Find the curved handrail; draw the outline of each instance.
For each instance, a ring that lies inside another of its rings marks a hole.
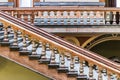
[[[82,56],[87,59],[90,59],[90,61],[94,62],[100,65],[105,67],[105,68],[115,72],[119,74],[120,74],[120,65],[117,64],[112,62],[109,60],[99,55],[94,54],[94,53],[89,51],[76,46],[69,43],[57,37],[56,37],[53,35],[41,29],[34,28],[36,27],[32,25],[31,25],[20,20],[9,15],[8,15],[2,11],[0,11],[0,19],[5,20],[3,21],[8,21],[16,25],[18,25],[18,27],[21,26],[22,28],[23,29],[31,31],[31,33],[34,33],[38,35],[43,37],[45,39],[54,44],[56,44],[56,45],[66,49],[67,50],[71,51],[72,55],[81,56]]]

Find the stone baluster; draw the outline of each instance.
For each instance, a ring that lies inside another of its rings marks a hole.
[[[74,59],[75,63],[79,63],[79,60],[78,56],[75,56]]]
[[[31,15],[29,14],[28,13],[26,21],[28,21],[28,23],[31,23],[32,21],[31,22],[32,18],[31,20]]]
[[[80,60],[80,70],[79,68],[80,75],[83,75],[84,74],[84,70],[83,61]]]
[[[56,59],[54,50],[52,48],[51,53],[51,55],[50,64],[48,64],[49,68],[58,68],[59,67],[59,63],[56,63],[55,59]]]
[[[22,55],[29,55],[30,54],[30,50],[29,52],[27,48],[26,38],[27,37],[23,36],[23,43],[22,47],[19,52],[21,56]]]
[[[74,63],[73,58],[71,58],[70,65],[70,71],[74,71]]]
[[[89,78],[90,80],[94,80],[93,77],[93,68],[91,63],[89,66]]]
[[[64,54],[61,54],[60,59],[60,65],[58,69],[57,69],[59,73],[63,72],[64,73],[68,72],[68,67],[65,66],[65,58]]]
[[[5,27],[4,30],[4,37],[3,41],[5,42],[9,42],[8,35],[7,27]]]
[[[26,38],[27,37],[23,36],[23,43],[22,50],[27,51],[27,47]]]
[[[9,46],[10,42],[9,44],[8,32],[8,28],[6,27],[4,27],[4,37],[2,41],[0,42],[1,44],[1,46]]]
[[[24,16],[25,15],[21,14],[21,20],[24,21]]]
[[[43,43],[42,46],[41,59],[38,61],[41,63],[45,63],[46,64],[50,63],[50,59],[46,57],[46,45],[47,44]]]
[[[70,65],[70,69],[68,73],[66,74],[71,77],[76,77],[78,74],[76,70],[74,69],[75,61],[74,63],[74,58],[71,58]]]
[[[51,58],[50,63],[52,63],[53,64],[57,62],[55,60],[56,56],[55,58],[55,54],[54,50],[51,50]]]
[[[41,58],[41,59],[45,59],[46,57],[46,48],[44,43],[43,42],[42,47]]]
[[[64,55],[61,55],[60,59],[61,59],[60,63],[61,65],[59,66],[64,67],[65,67],[65,62]]]
[[[49,51],[50,49],[50,44],[48,43],[46,43],[46,50]]]
[[[87,75],[84,74],[84,64],[83,60],[78,61],[80,62],[79,73],[78,77],[76,78],[79,80],[87,80]]]
[[[103,80],[102,75],[101,69],[99,67],[98,72],[98,80]]]
[[[14,31],[14,40],[13,44],[14,46],[18,46],[18,43],[17,40],[18,42],[17,37],[17,31]]]
[[[34,40],[32,43],[32,52],[30,56],[29,54],[29,59],[32,60],[36,60],[40,59],[40,54],[37,54],[36,49],[37,51],[37,45]]]
[[[19,50],[18,42],[17,37],[18,39],[17,33],[18,35],[17,31],[14,30],[14,37],[13,42],[10,46],[10,50],[17,51]]]
[[[116,25],[116,12],[114,10],[113,15],[113,25]]]
[[[106,12],[106,24],[109,25],[110,23],[110,12]]]
[[[36,55],[37,54],[36,49],[37,49],[36,46],[35,42],[33,40],[32,45],[32,55]]]

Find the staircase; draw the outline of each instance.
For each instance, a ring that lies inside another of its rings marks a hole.
[[[19,19],[13,17],[1,11],[0,12],[0,21],[3,25],[4,26],[0,27],[0,42],[1,46],[0,47],[0,52],[1,50],[0,56],[2,56],[11,60],[19,64],[35,71],[39,73],[41,73],[55,80],[101,80],[120,80],[120,64],[118,64],[107,59],[99,55],[71,44],[54,35],[44,31],[40,29],[34,28],[36,27],[31,24],[26,23],[28,22],[24,22]]]

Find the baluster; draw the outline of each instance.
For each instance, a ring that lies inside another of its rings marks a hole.
[[[14,40],[13,44],[14,46],[18,46],[17,39],[17,31],[14,31]]]
[[[60,67],[65,67],[65,62],[64,55],[61,55],[61,63]]]
[[[23,36],[23,42],[22,47],[19,52],[21,56],[22,55],[29,55],[30,53],[27,48],[26,38],[27,37]]]
[[[81,79],[86,80],[87,80],[87,75],[84,74],[84,63],[81,59],[79,62],[80,62],[79,74],[77,78],[78,80],[80,79],[83,80]]]
[[[30,56],[29,54],[29,59],[32,60],[36,60],[40,59],[40,54],[37,54],[36,49],[37,51],[37,46],[34,40],[32,43],[32,52]]]
[[[116,25],[116,12],[114,10],[113,15],[113,25]]]
[[[76,77],[77,75],[77,71],[75,71],[74,66],[74,58],[71,58],[70,67],[70,69],[68,73],[66,74],[71,77]]]
[[[48,43],[46,43],[46,50],[49,51],[50,49],[50,44]]]
[[[31,23],[34,23],[35,15],[34,17],[35,12],[33,10],[30,16],[29,14],[29,18],[31,19]]]
[[[37,54],[36,49],[36,45],[34,41],[32,43],[32,54],[35,55]]]
[[[103,80],[102,75],[101,69],[99,67],[98,74],[98,80]]]
[[[110,12],[106,12],[106,24],[109,25],[110,23]]]
[[[14,31],[14,38],[13,42],[10,46],[10,50],[17,51],[19,50],[18,43],[18,39],[17,41],[18,36],[17,35],[17,31]]]
[[[44,43],[43,42],[42,46],[41,59],[40,58],[39,62],[42,63],[48,64],[50,61],[50,59],[46,57],[46,44]]]
[[[4,36],[2,41],[0,42],[1,46],[9,46],[10,45],[8,36],[8,32],[7,27],[4,27]]]
[[[96,80],[94,79],[93,78],[93,67],[91,63],[89,66],[89,80]]]
[[[61,54],[60,61],[60,67],[57,69],[59,73],[63,72],[64,73],[68,72],[68,67],[65,66],[65,59],[64,55]]]
[[[58,63],[54,60],[56,59],[54,50],[52,48],[51,53],[51,57],[50,64],[48,64],[49,68],[58,68],[59,67],[59,63]]]
[[[8,36],[7,26],[6,28],[5,26],[4,31],[4,37],[3,41],[6,42],[8,42],[9,41]]]
[[[84,23],[84,14],[83,16],[84,12],[81,12],[80,15],[80,24],[83,25]]]
[[[74,64],[73,59],[72,57],[70,64],[70,71],[74,71]]]
[[[26,39],[27,38],[23,37],[23,43],[22,50],[27,51],[27,48]]]
[[[21,20],[24,21],[24,15],[22,13],[21,18]]]
[[[55,58],[55,54],[53,49],[51,52],[51,59],[50,63],[56,63]]]
[[[45,44],[42,44],[42,50],[41,55],[41,59],[45,59],[46,57],[46,53]]]
[[[31,20],[31,15],[29,14],[28,13],[26,21],[28,21],[28,23],[31,23],[32,21],[31,22],[32,18]]]
[[[14,16],[14,11],[11,11],[11,16]]]

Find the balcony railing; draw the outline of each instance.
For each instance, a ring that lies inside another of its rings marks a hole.
[[[21,18],[23,21],[27,21],[28,23],[32,23],[36,25],[119,25],[120,23],[120,16],[119,18],[120,13],[118,12],[120,12],[120,8],[114,8],[98,7],[74,7],[76,6],[70,7],[64,7],[66,6],[62,7],[58,6],[59,7],[54,7],[48,6],[50,7],[43,7],[44,6],[37,8],[38,7],[34,8],[11,8],[7,9],[5,8],[3,9],[2,7],[2,11],[3,11],[17,18]]]

